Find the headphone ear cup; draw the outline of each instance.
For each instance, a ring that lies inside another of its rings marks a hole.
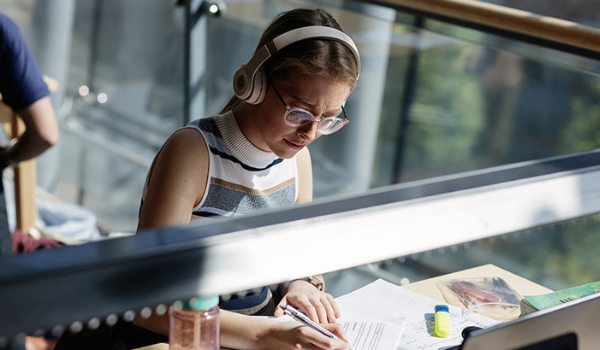
[[[261,103],[264,99],[266,92],[268,83],[267,85],[265,74],[265,69],[261,66],[256,73],[252,82],[252,86],[251,91],[250,90],[248,96],[245,100],[245,102],[255,105]]]
[[[243,65],[238,69],[234,75],[233,86],[234,92],[237,97],[242,100],[245,100],[250,96],[252,84],[249,80],[248,74],[245,68],[247,66]]]
[[[328,38],[339,41],[345,44],[355,55],[358,70],[360,71],[360,59],[356,48],[352,40],[345,34],[334,28],[317,26],[310,26],[293,29],[280,35],[273,39],[268,43],[258,48],[255,53],[247,64],[240,67],[236,72],[234,76],[233,83],[234,91],[237,97],[247,103],[255,105],[261,103],[264,99],[268,85],[265,69],[263,65],[272,55],[286,46],[298,41],[315,38]]]

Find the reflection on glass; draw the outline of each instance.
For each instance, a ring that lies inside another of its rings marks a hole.
[[[328,291],[335,295],[342,295],[380,278],[400,285],[483,265],[492,264],[553,290],[560,290],[593,282],[600,281],[600,259],[596,253],[600,248],[600,237],[597,233],[600,229],[600,214],[552,225],[446,248],[366,265],[352,269],[333,272],[326,275],[329,284]]]
[[[600,113],[598,105],[600,65],[593,60],[400,12],[366,4],[351,9],[319,4],[332,13],[357,43],[364,63],[359,86],[345,106],[353,121],[340,132],[312,144],[315,197],[363,191],[375,187],[597,148]],[[142,185],[153,156],[169,134],[183,123],[183,71],[184,25],[183,8],[161,0],[138,0],[125,3],[120,1],[76,2],[68,81],[62,82],[68,92],[61,113],[65,119],[60,151],[61,167],[54,194],[66,201],[79,203],[94,211],[103,230],[134,232]],[[457,251],[431,252],[429,256],[407,257],[402,265],[388,264],[388,269],[417,265],[413,270],[434,269],[435,261],[452,261],[460,269],[485,248],[494,250],[494,256],[531,269],[531,279],[541,276],[541,266],[556,266],[556,285],[581,283],[570,279],[577,275],[599,280],[597,271],[571,269],[582,255],[570,254],[567,249],[588,251],[584,242],[594,241],[592,229],[579,229],[582,223],[561,225],[573,229],[544,228],[541,233],[514,235],[491,242],[474,242],[469,249],[458,247]],[[260,33],[274,15],[292,7],[317,5],[309,1],[291,2],[268,0],[253,2],[227,2],[227,10],[219,17],[207,17],[206,67],[203,81],[206,94],[205,116],[215,114],[231,95],[232,73],[249,58]],[[546,15],[554,15],[583,24],[597,24],[600,11],[583,1],[524,2],[506,0],[493,2]],[[33,33],[30,0],[26,6],[17,1],[2,0],[4,11],[13,14],[26,33]],[[76,90],[86,85],[86,97]],[[522,247],[521,257],[514,247]]]

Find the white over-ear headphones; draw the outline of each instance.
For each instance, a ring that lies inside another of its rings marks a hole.
[[[354,43],[350,37],[343,32],[334,28],[323,26],[309,26],[295,29],[280,35],[259,48],[247,64],[240,67],[236,72],[234,76],[233,83],[234,91],[237,97],[250,104],[258,104],[262,102],[266,93],[267,85],[263,63],[276,52],[291,44],[302,40],[311,39],[327,39],[336,40],[347,46],[354,55],[356,61],[358,72],[360,72],[360,59],[358,51]]]

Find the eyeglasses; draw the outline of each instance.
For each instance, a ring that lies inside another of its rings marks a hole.
[[[296,127],[308,124],[316,120],[319,121],[317,129],[322,135],[329,135],[341,129],[345,125],[349,123],[345,110],[342,105],[341,111],[334,116],[324,118],[316,117],[311,113],[303,109],[289,106],[283,99],[273,83],[270,83],[273,89],[283,104],[286,108],[286,112],[284,118],[286,124]],[[344,117],[343,119],[338,116],[343,113]]]

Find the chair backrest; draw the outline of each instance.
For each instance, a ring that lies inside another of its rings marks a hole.
[[[7,209],[5,195],[4,187],[2,181],[0,181],[0,258],[1,258],[13,255],[11,233],[9,229]]]
[[[13,166],[15,218],[15,229],[21,231],[25,234],[30,233],[30,230],[35,227],[37,216],[37,207],[35,199],[35,190],[37,182],[36,175],[36,164],[35,158],[23,161]],[[3,145],[12,139],[20,136],[26,130],[25,125],[21,117],[8,106],[2,102],[0,97],[0,123],[2,127],[0,131],[6,134],[7,138],[2,138],[7,141],[0,144]],[[6,207],[5,199],[4,203]]]
[[[7,204],[6,202],[4,186],[0,175],[0,258],[13,255],[11,233],[9,229],[8,220]],[[0,101],[0,123],[4,127],[0,129],[0,145],[7,143],[9,139],[6,129],[8,123],[7,122],[11,116],[12,111]]]
[[[16,229],[21,231],[25,234],[29,233],[31,229],[35,227],[35,222],[37,218],[37,207],[35,199],[35,189],[37,184],[35,159],[31,159],[17,164],[14,169]],[[25,131],[25,126],[22,119],[9,107],[2,102],[1,93],[0,95],[0,120],[2,139],[8,141],[13,138],[18,137]],[[13,254],[11,234],[9,229],[6,198],[3,184],[0,184],[0,257]],[[54,79],[44,75],[43,78],[47,85],[50,92],[54,92],[58,90],[58,82]]]

